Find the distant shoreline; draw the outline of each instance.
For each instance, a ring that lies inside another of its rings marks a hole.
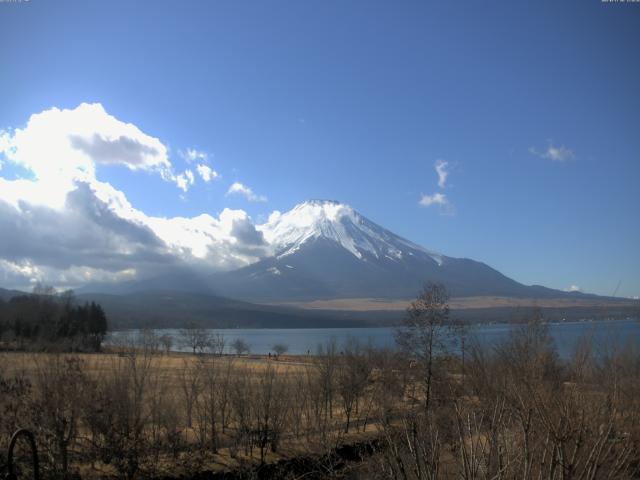
[[[595,308],[601,308],[627,306],[636,306],[640,308],[640,302],[632,299],[594,298],[526,298],[495,296],[472,296],[470,297],[452,297],[449,303],[451,310],[458,310],[484,308],[523,307],[558,308],[586,307]],[[372,311],[388,311],[405,310],[413,299],[349,298],[344,299],[280,302],[267,303],[266,305],[295,307],[308,310]]]
[[[374,326],[362,325],[364,326],[324,327],[311,326],[309,327],[237,327],[233,328],[223,327],[204,327],[205,330],[219,331],[220,330],[230,331],[281,330],[289,330],[293,331],[306,330],[379,330],[396,328],[396,325],[382,325]],[[610,322],[615,323],[629,321],[635,321],[640,322],[640,315],[623,318],[607,318],[591,319],[587,318],[578,320],[552,321],[541,321],[545,325],[566,325],[588,323],[603,323]],[[477,322],[468,324],[468,327],[509,326],[516,326],[525,322],[511,321],[505,322]],[[110,333],[140,332],[148,329],[143,327],[127,327],[125,328],[118,328],[109,330]],[[180,327],[152,327],[147,330],[160,331],[169,331],[184,330]]]

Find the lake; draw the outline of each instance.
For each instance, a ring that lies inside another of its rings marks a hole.
[[[293,329],[216,329],[209,332],[225,335],[227,350],[231,353],[229,346],[234,340],[241,338],[248,344],[252,354],[267,354],[273,351],[273,345],[277,343],[286,344],[289,354],[314,354],[319,344],[325,343],[333,338],[341,345],[353,338],[376,347],[393,347],[395,343],[394,338],[394,327],[382,327],[378,328],[333,328]],[[578,340],[585,335],[590,335],[596,349],[604,349],[630,341],[640,345],[640,322],[634,318],[624,320],[609,320],[574,322],[550,323],[549,330],[561,357],[566,358],[570,356]],[[507,324],[471,325],[469,333],[485,344],[494,344],[506,338],[515,325]],[[189,348],[182,346],[180,329],[159,329],[154,332],[159,335],[167,334],[173,337],[173,351],[189,351]],[[113,332],[107,339],[107,343],[113,343],[119,336],[126,335],[137,336],[140,332],[136,330],[124,332]]]

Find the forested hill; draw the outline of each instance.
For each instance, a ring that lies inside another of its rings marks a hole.
[[[191,322],[209,328],[309,328],[364,327],[393,322],[399,318],[396,312],[383,312],[379,313],[363,312],[305,310],[298,308],[255,304],[207,294],[154,290],[121,295],[97,294],[86,294],[78,295],[79,300],[100,303],[108,314],[112,329],[129,328],[179,328]]]
[[[50,349],[50,348],[71,350],[98,351],[109,327],[107,317],[101,305],[95,302],[79,302],[71,291],[59,295],[52,291],[28,294],[16,292],[11,295],[5,295],[6,289],[0,297],[0,339],[2,347],[9,348]]]

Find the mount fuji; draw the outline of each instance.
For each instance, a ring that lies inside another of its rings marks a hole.
[[[374,223],[347,205],[338,202],[313,200],[301,203],[286,213],[273,213],[265,224],[256,226],[257,238],[265,254],[259,261],[232,271],[213,273],[207,271],[173,267],[160,276],[112,284],[89,284],[77,292],[83,301],[96,301],[104,306],[114,325],[121,327],[153,326],[178,328],[189,322],[215,327],[288,328],[343,326],[391,325],[398,321],[410,299],[414,298],[426,281],[442,282],[452,296],[451,306],[458,318],[467,321],[508,321],[532,308],[545,308],[545,318],[558,320],[637,315],[638,303],[628,300],[555,290],[539,286],[527,286],[509,278],[484,263],[464,258],[450,257],[411,242]],[[0,290],[0,296],[12,296],[11,292]]]
[[[405,299],[414,297],[424,283],[430,281],[444,283],[452,296],[490,296],[547,298],[552,297],[567,297],[568,293],[537,286],[526,286],[511,279],[485,264],[471,259],[449,257],[411,242],[374,223],[347,205],[335,201],[313,200],[299,204],[284,214],[272,214],[268,222],[257,227],[270,247],[272,255],[246,267],[212,276],[210,285],[217,294],[259,302],[273,302],[349,298]]]

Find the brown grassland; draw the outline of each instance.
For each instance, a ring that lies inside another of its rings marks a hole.
[[[491,296],[473,296],[471,297],[452,297],[449,303],[450,308],[460,310],[486,308],[515,307],[542,307],[559,308],[590,307],[604,308],[625,305],[637,306],[637,302],[626,299],[612,299],[604,301],[600,298],[552,298],[546,299]],[[284,305],[313,310],[365,311],[404,311],[410,304],[412,300],[408,299],[347,298],[339,299],[289,302]]]
[[[11,432],[24,427],[35,433],[40,453],[42,477],[46,479],[214,478],[215,472],[234,472],[230,478],[356,478],[419,480],[426,479],[631,479],[640,476],[640,355],[636,340],[622,346],[594,345],[590,338],[583,338],[570,359],[559,359],[544,323],[534,317],[514,330],[509,338],[488,348],[467,337],[463,349],[446,349],[466,334],[448,323],[448,306],[438,289],[426,293],[409,307],[405,323],[398,333],[396,350],[375,350],[353,341],[343,346],[328,342],[313,356],[250,357],[246,355],[220,355],[220,349],[193,354],[171,353],[160,347],[163,342],[152,334],[105,352],[94,354],[0,352],[0,450],[5,451]],[[339,446],[367,443],[366,455],[347,461],[334,454]],[[30,478],[23,444],[18,450],[22,478]],[[284,459],[305,459],[276,471],[265,468]]]
[[[73,470],[83,478],[143,478],[167,475],[193,475],[200,471],[242,470],[296,456],[319,455],[341,444],[360,442],[374,438],[377,431],[369,401],[365,407],[360,393],[354,393],[349,407],[350,424],[347,429],[344,405],[337,393],[318,392],[315,405],[310,404],[310,395],[324,362],[317,357],[282,356],[278,357],[174,353],[139,345],[114,351],[75,354],[57,353],[0,352],[0,406],[2,410],[0,448],[5,449],[11,432],[18,428],[28,428],[35,432],[41,452],[41,463],[48,478],[62,478]],[[331,356],[338,359],[334,345]],[[309,409],[317,410],[314,419]]]

